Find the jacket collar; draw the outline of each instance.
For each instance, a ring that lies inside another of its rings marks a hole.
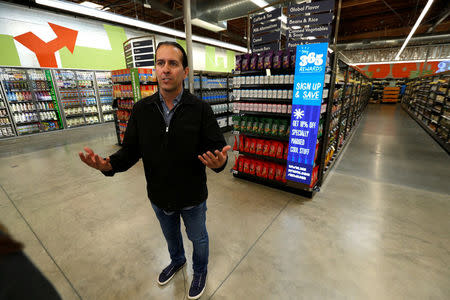
[[[184,89],[183,92],[180,103],[187,104],[191,104],[195,103],[195,102],[192,96],[188,90]],[[149,104],[153,104],[153,103],[157,104],[160,100],[160,95],[159,90],[158,92],[149,97],[143,99],[144,102]]]

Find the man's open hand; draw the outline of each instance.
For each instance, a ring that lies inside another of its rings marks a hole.
[[[199,160],[206,166],[212,169],[216,169],[222,167],[225,163],[227,159],[227,153],[231,148],[231,146],[227,145],[221,150],[223,151],[216,150],[214,151],[215,155],[210,152],[210,151],[207,152],[202,155],[198,155]]]
[[[84,147],[86,154],[82,153],[84,152],[79,152],[79,156],[82,161],[89,166],[98,170],[103,171],[108,171],[112,170],[112,167],[110,163],[110,158],[104,159],[100,157],[96,154],[93,151],[93,150],[88,147]]]

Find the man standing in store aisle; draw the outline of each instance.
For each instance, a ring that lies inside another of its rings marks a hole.
[[[206,226],[206,201],[208,194],[206,182],[205,165],[218,173],[224,169],[227,161],[227,152],[231,147],[227,145],[210,106],[183,89],[183,81],[188,73],[187,56],[184,50],[179,44],[172,42],[160,42],[156,50],[156,71],[159,88],[159,92],[138,102],[134,105],[124,138],[122,148],[105,160],[85,146],[86,154],[79,152],[80,159],[89,166],[101,171],[107,176],[112,176],[117,172],[126,171],[142,157],[147,184],[148,195],[168,245],[171,262],[161,273],[158,278],[158,283],[163,286],[172,279],[176,272],[183,268],[186,262],[180,226],[180,217],[183,218],[187,235],[193,244],[193,264],[194,274],[188,297],[190,299],[199,299],[205,289],[209,251],[209,241]]]

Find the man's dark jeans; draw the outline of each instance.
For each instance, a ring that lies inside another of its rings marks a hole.
[[[159,221],[164,235],[168,245],[168,248],[172,262],[177,265],[182,263],[186,260],[182,237],[180,229],[180,216],[182,217],[186,228],[186,232],[189,239],[193,244],[193,269],[195,274],[201,274],[207,271],[208,258],[209,254],[209,240],[206,225],[206,200],[202,203],[187,210],[180,210],[167,213],[153,204],[151,204]]]

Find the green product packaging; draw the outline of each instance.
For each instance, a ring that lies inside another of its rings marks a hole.
[[[266,119],[264,118],[260,118],[262,119],[259,119],[258,128],[258,132],[256,133],[263,135],[264,133],[264,128],[265,130],[264,126],[265,122]]]
[[[239,115],[235,115],[232,117],[233,123],[233,127],[235,131],[239,131],[241,127],[240,128],[241,124],[241,117]]]
[[[252,132],[253,126],[253,120],[254,120],[253,118],[249,118],[247,122],[247,126],[246,131],[250,133]]]
[[[265,123],[264,128],[265,128],[264,130],[264,134],[266,135],[270,135],[271,133],[272,126],[273,120],[274,119],[268,118]]]
[[[281,120],[283,121],[280,121],[278,132],[278,136],[281,136],[282,137],[286,135],[287,124],[288,124],[286,120]]]
[[[279,120],[274,120],[272,124],[271,135],[275,136],[278,135],[279,125]]]
[[[248,118],[244,116],[244,117],[241,118],[240,129],[241,132],[245,132],[246,130],[247,122]]]
[[[253,124],[252,132],[254,133],[258,133],[259,126],[259,122],[260,122],[259,118],[255,118]]]
[[[288,124],[287,129],[285,133],[285,136],[288,137],[289,137],[290,133],[290,125],[289,126]]]

